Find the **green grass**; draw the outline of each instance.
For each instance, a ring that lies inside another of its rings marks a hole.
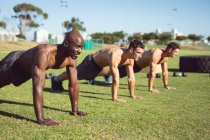
[[[31,80],[18,87],[11,85],[4,87],[0,89],[0,106],[1,110],[0,119],[0,139],[75,139],[148,139],[200,139],[206,140],[210,139],[210,77],[206,74],[202,74],[188,73],[188,77],[172,77],[172,73],[169,73],[169,81],[170,85],[177,88],[177,90],[166,90],[163,88],[162,79],[155,79],[155,87],[159,89],[161,93],[160,95],[153,94],[147,91],[147,79],[145,73],[136,73],[136,95],[143,96],[143,100],[134,100],[129,97],[126,78],[120,79],[119,97],[128,101],[125,103],[116,103],[111,101],[111,89],[109,85],[104,85],[102,77],[96,78],[99,81],[97,86],[88,86],[84,80],[80,81],[80,90],[79,109],[88,113],[86,117],[75,117],[68,115],[71,108],[67,91],[62,94],[50,93],[50,81],[46,79],[46,85],[44,91],[45,106],[44,110],[45,116],[51,118],[60,122],[60,126],[52,127],[42,126],[34,123],[35,119],[34,111],[32,101],[32,95]],[[210,51],[194,50],[184,50],[180,51],[180,55],[210,55]],[[179,58],[174,58],[169,60],[169,68],[178,68],[178,62]],[[95,52],[93,51],[83,51],[78,60],[79,64],[87,54]],[[48,73],[53,72],[57,74],[61,73],[64,69],[60,70],[48,70]],[[0,52],[0,60],[9,52]],[[67,81],[65,81],[64,86],[67,90]]]

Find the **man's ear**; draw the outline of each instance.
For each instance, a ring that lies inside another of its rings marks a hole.
[[[133,48],[131,48],[130,51],[131,54],[133,52]]]
[[[68,41],[65,41],[64,43],[64,47],[68,47]]]
[[[168,51],[170,53],[174,50],[171,48],[169,48]]]

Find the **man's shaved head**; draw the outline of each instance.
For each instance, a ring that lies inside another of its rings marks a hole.
[[[67,41],[69,43],[73,42],[74,43],[79,44],[77,43],[82,44],[84,44],[84,40],[80,33],[77,31],[70,31],[72,32],[68,32],[66,35],[63,43],[65,43]]]

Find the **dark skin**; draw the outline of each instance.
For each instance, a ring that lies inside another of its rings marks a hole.
[[[45,83],[45,78],[46,70],[50,68],[55,69],[59,69],[65,67],[66,67],[66,71],[68,76],[69,84],[68,89],[69,87],[69,95],[72,108],[72,110],[71,115],[78,116],[76,115],[82,116],[86,115],[86,113],[78,111],[79,86],[77,78],[76,61],[76,59],[81,52],[84,44],[84,41],[82,37],[79,33],[80,32],[73,31],[69,32],[64,41],[62,44],[45,44],[39,45],[35,47],[24,52],[17,61],[17,62],[22,69],[26,72],[27,72],[31,73],[32,77],[33,93],[33,98],[34,108],[37,120],[37,123],[50,126],[53,125],[58,125],[59,123],[48,118],[45,118],[44,115],[43,107],[44,103],[43,94],[43,90]]]

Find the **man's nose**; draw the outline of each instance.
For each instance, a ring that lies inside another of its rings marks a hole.
[[[80,54],[82,50],[80,47],[77,51],[78,54]]]

